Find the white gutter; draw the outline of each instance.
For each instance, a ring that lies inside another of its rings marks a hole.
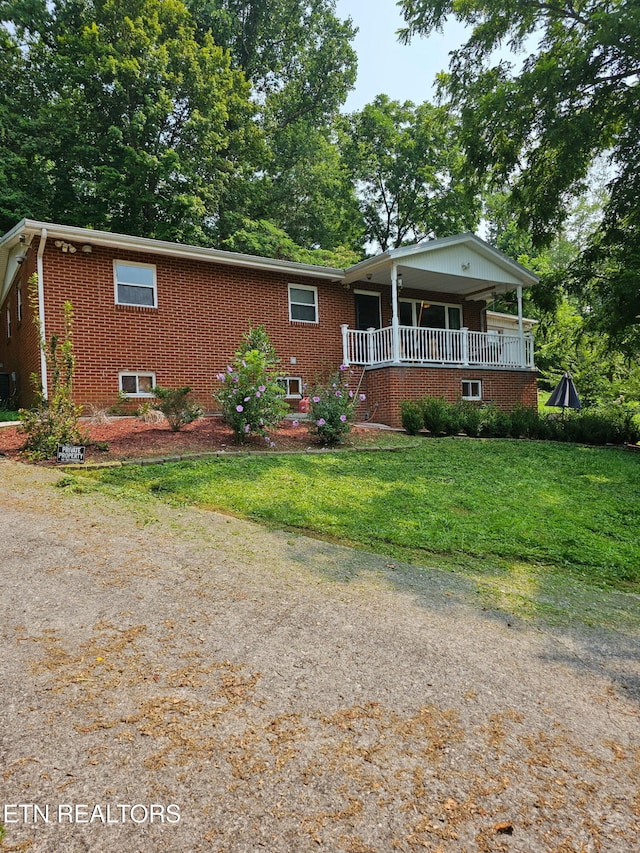
[[[37,254],[38,301],[40,345],[41,381],[43,398],[48,399],[48,385],[46,353],[43,344],[46,345],[45,319],[44,285],[43,256],[47,239],[47,229],[43,227],[40,234],[40,241]]]
[[[59,239],[97,246],[103,246],[119,250],[127,250],[237,266],[283,273],[287,275],[308,275],[336,282],[343,280],[345,270],[303,263],[280,260],[210,248],[134,236],[24,219],[21,225],[25,233],[38,233],[45,229],[52,240]]]

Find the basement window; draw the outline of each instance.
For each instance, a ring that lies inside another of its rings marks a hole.
[[[462,380],[462,399],[464,400],[477,401],[482,400],[482,384],[480,380]]]
[[[285,388],[285,398],[300,399],[302,398],[303,383],[300,377],[287,376],[280,379],[277,381]]]
[[[153,389],[156,384],[154,373],[142,372],[120,372],[119,379],[120,392],[128,397],[153,397]]]

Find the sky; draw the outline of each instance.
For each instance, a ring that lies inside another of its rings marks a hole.
[[[351,17],[355,26],[359,29],[354,44],[358,57],[358,76],[355,90],[351,92],[342,111],[349,112],[358,110],[371,101],[379,94],[387,94],[391,99],[403,101],[408,100],[418,103],[433,99],[435,77],[438,72],[448,69],[449,52],[460,46],[466,40],[464,27],[455,20],[447,24],[443,34],[436,33],[427,38],[415,36],[410,45],[404,46],[399,43],[395,33],[404,23],[395,0],[336,0],[336,12],[339,18]]]

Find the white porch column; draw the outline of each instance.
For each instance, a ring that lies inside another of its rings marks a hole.
[[[392,306],[392,352],[393,364],[400,365],[400,360],[399,322],[398,303],[397,270],[397,265],[393,261],[391,270]]]
[[[526,355],[524,335],[523,322],[522,288],[520,284],[517,288],[518,327],[519,345],[519,363],[521,367],[526,367]]]
[[[342,339],[343,353],[343,358],[342,362],[344,366],[349,367],[350,365],[349,355],[348,336],[348,324],[341,324]]]
[[[468,327],[463,326],[460,330],[462,334],[462,361],[463,365],[468,366],[469,364],[469,331]]]

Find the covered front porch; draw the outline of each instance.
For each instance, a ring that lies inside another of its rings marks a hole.
[[[404,326],[390,326],[378,329],[372,328],[363,331],[351,329],[346,324],[342,326],[343,363],[348,366],[414,365],[419,366],[463,366],[505,368],[534,368],[534,348],[532,335],[524,333],[515,335],[470,331],[467,327],[459,330]]]
[[[533,274],[473,234],[464,234],[386,251],[351,268],[343,282],[344,287],[353,288],[356,312],[355,328],[342,324],[343,362],[347,365],[370,367],[395,366],[485,368],[501,370],[534,370],[533,336],[523,330],[522,289],[538,281]],[[487,329],[485,310],[487,302],[506,292],[515,292],[518,306],[514,333]]]

